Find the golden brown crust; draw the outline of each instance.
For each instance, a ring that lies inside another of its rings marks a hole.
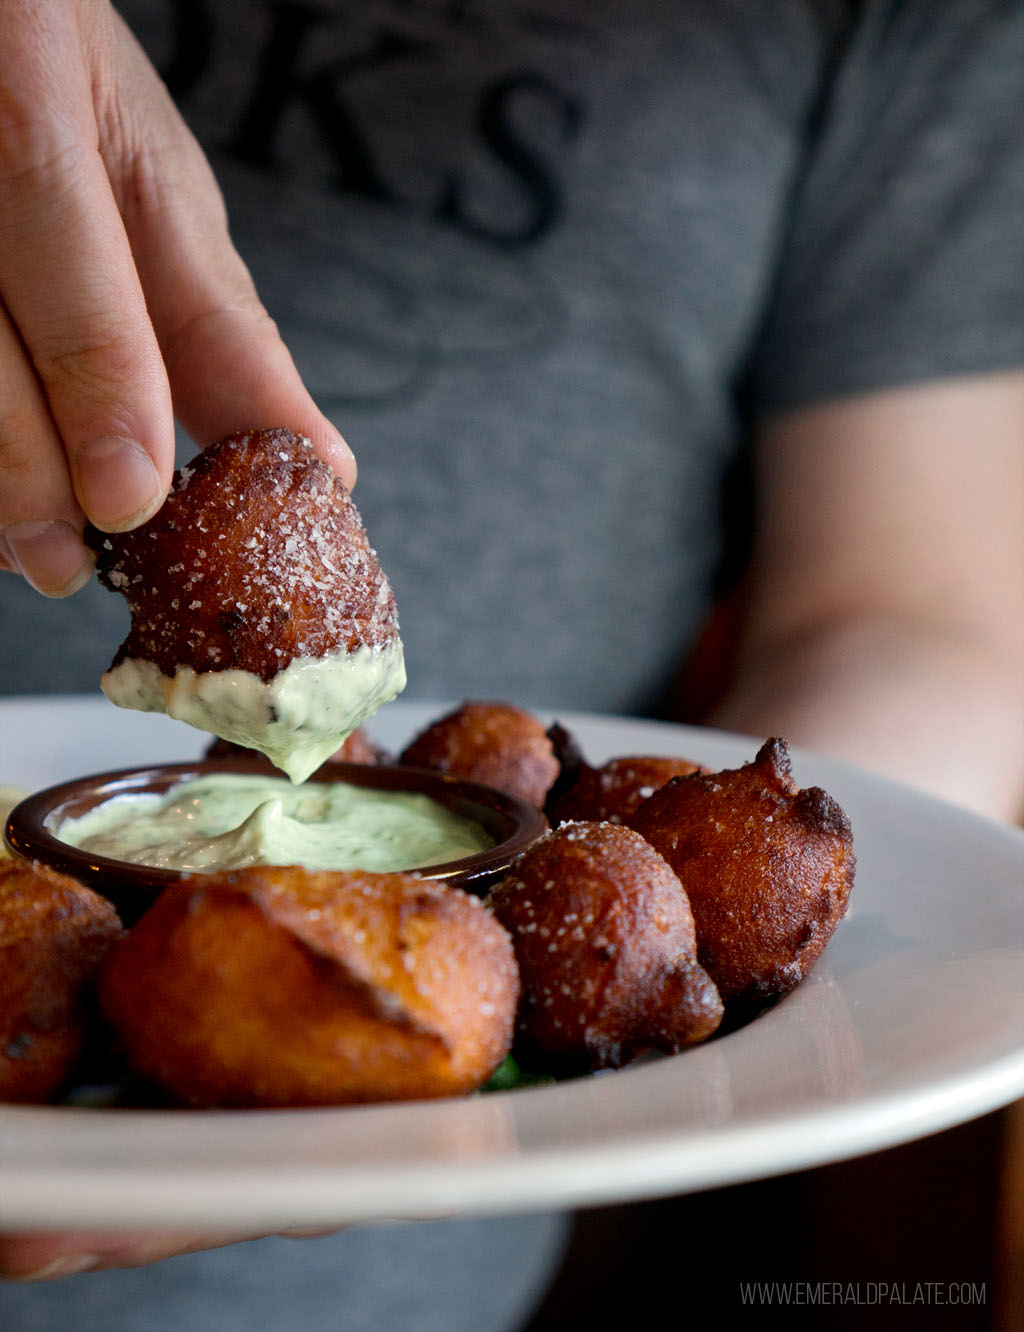
[[[509,937],[477,900],[438,883],[403,874],[321,873],[292,868],[257,868],[195,878],[167,891],[110,955],[101,980],[102,1004],[136,1067],[186,1103],[228,1106],[308,1105],[434,1097],[469,1092],[484,1082],[509,1049],[519,980]]]
[[[88,986],[104,954],[123,929],[112,906],[92,890],[65,876],[19,859],[0,862],[0,1100],[37,1103],[49,1100],[67,1078],[84,1047],[89,1025]]]
[[[568,821],[590,821],[628,824],[643,801],[674,777],[686,775],[700,770],[698,765],[685,758],[640,755],[616,757],[596,768],[584,763],[580,765],[575,781],[556,798],[548,802],[547,811],[552,824]]]
[[[543,807],[545,796],[560,772],[550,739],[539,720],[527,711],[509,703],[485,701],[469,701],[435,721],[413,739],[400,756],[400,763],[433,769],[508,792]]]
[[[752,762],[736,770],[685,776],[668,783],[641,805],[631,823],[673,866],[688,894],[697,925],[699,956],[727,1002],[756,1005],[786,992],[803,979],[828,942],[845,911],[854,876],[855,862],[850,824],[840,806],[821,788],[799,789],[792,777],[788,748],[783,740],[769,739]]]
[[[516,1032],[528,1060],[545,1063],[560,1071],[619,1066],[643,1049],[679,1050],[712,1034],[722,1018],[722,1005],[712,982],[697,961],[693,916],[679,881],[663,858],[634,831],[608,823],[566,823],[527,851],[491,895],[492,910],[512,935],[523,985]]]
[[[112,665],[128,658],[150,661],[171,678],[179,665],[201,672],[241,669],[268,681],[294,659],[386,645],[398,636],[394,598],[345,486],[312,453],[309,442],[284,429],[243,431],[218,442],[178,471],[162,509],[139,529],[115,535],[87,528],[86,541],[96,551],[99,581],[125,596],[131,612],[131,628]]]

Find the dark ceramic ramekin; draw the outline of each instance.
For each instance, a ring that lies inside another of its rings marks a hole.
[[[57,833],[64,820],[81,816],[106,800],[121,796],[163,792],[178,783],[214,772],[246,773],[276,771],[259,758],[240,756],[114,771],[71,780],[35,793],[16,805],[4,824],[4,840],[12,851],[81,881],[112,900],[127,924],[137,919],[161,890],[182,878],[180,871],[148,867],[87,852],[61,841]],[[479,823],[494,840],[494,846],[463,858],[416,869],[425,878],[443,881],[482,894],[548,826],[543,813],[528,802],[495,789],[428,770],[404,766],[327,763],[310,781],[345,781],[362,787],[425,794],[455,813]]]

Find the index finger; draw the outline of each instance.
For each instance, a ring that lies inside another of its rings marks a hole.
[[[126,234],[99,150],[92,84],[74,6],[36,0],[5,7],[5,78],[0,91],[0,293],[43,387],[53,421],[68,460],[71,484],[83,511],[98,527],[116,531],[137,524],[159,507],[169,482],[174,444],[172,412],[167,379]]]

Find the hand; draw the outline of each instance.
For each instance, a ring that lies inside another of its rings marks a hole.
[[[80,538],[86,518],[105,531],[126,531],[149,517],[162,504],[174,462],[173,414],[204,445],[240,428],[285,425],[304,435],[350,487],[356,468],[348,447],[311,401],[229,238],[223,204],[211,170],[152,67],[107,0],[6,0],[0,36],[0,314],[0,568],[18,571],[45,595],[68,595],[88,580],[93,563]]]
[[[163,1231],[150,1233],[133,1231],[87,1231],[45,1232],[0,1236],[0,1279],[39,1282],[96,1270],[141,1266],[185,1253],[190,1253],[263,1237],[259,1235],[228,1232]],[[289,1238],[317,1237],[333,1232],[321,1229],[282,1231]]]

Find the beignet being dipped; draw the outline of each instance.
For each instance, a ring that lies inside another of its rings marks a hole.
[[[366,719],[404,688],[405,672],[393,594],[345,486],[312,452],[310,442],[286,429],[241,432],[218,442],[177,472],[163,508],[143,526],[119,535],[87,529],[87,541],[96,552],[99,581],[125,596],[132,614],[130,631],[101,682],[106,695],[119,706],[164,713],[241,745],[260,750],[295,781],[305,780]]]

